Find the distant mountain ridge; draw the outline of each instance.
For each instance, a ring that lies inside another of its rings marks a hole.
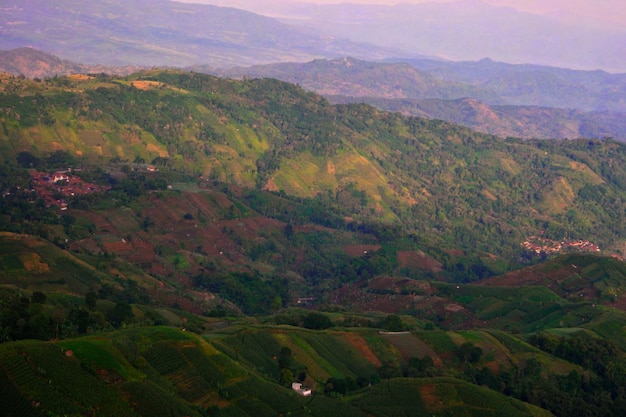
[[[626,103],[619,91],[626,90],[626,76],[620,74],[614,75],[599,71],[577,71],[548,67],[504,64],[489,60],[456,63],[421,59],[398,62],[368,62],[352,58],[341,58],[333,60],[317,60],[305,63],[280,63],[242,68],[216,70],[200,66],[189,67],[196,71],[237,78],[247,77],[274,78],[296,84],[322,95],[337,103],[365,102],[389,111],[397,111],[412,115],[449,121],[502,137],[546,138],[612,137],[626,141]]]
[[[578,110],[532,106],[490,105],[472,98],[463,98],[452,100],[430,99],[390,99],[374,97],[335,97],[328,97],[332,103],[346,103],[365,102],[384,110],[433,119],[440,119],[471,128],[480,132],[491,134],[501,137],[517,137],[525,139],[541,138],[552,139],[598,138],[610,137],[622,141],[626,141],[626,113],[614,112],[585,112]]]
[[[179,67],[201,63],[217,66],[249,65],[290,60],[308,60],[318,57],[332,57],[350,54],[381,58],[392,56],[392,50],[323,35],[310,29],[301,30],[270,18],[234,8],[182,3],[166,0],[131,0],[123,2],[111,0],[94,1],[61,0],[53,2],[45,0],[8,0],[2,3],[3,12],[0,28],[0,50],[29,46],[78,62],[110,65],[175,66]]]
[[[544,15],[518,11],[511,7],[496,6],[473,0],[461,0],[452,2],[398,3],[394,5],[354,4],[300,4],[290,7],[284,6],[286,17],[280,20],[294,25],[313,27],[320,31],[340,37],[372,43],[381,46],[392,46],[403,49],[407,53],[419,53],[452,60],[477,60],[488,56],[504,62],[538,64],[591,70],[601,68],[614,72],[626,72],[626,61],[623,53],[626,37],[623,25],[598,25],[585,18],[569,19],[562,15]]]
[[[389,62],[401,62],[408,63],[417,69],[427,72],[437,79],[450,82],[464,83],[494,91],[509,105],[533,105],[547,107],[569,108],[587,111],[626,111],[626,73],[611,74],[604,71],[588,71],[538,65],[522,64],[512,64],[486,59],[475,61],[461,61],[457,62],[426,59],[393,59]]]

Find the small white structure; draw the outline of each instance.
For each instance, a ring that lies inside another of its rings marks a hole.
[[[297,393],[304,396],[308,396],[312,395],[312,393],[311,389],[303,387],[302,383],[297,382],[293,382],[292,385],[292,390],[293,390]]]

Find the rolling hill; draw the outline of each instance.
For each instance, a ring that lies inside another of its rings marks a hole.
[[[550,416],[549,412],[460,379],[451,378],[391,379],[364,389],[345,400],[325,396],[321,386],[312,397],[304,397],[275,382],[278,366],[272,358],[290,344],[285,338],[303,339],[308,351],[293,351],[292,367],[319,362],[330,368],[336,385],[363,372],[374,372],[375,368],[362,357],[355,355],[347,365],[339,361],[342,356],[348,357],[356,351],[346,340],[367,337],[372,343],[387,344],[383,337],[358,333],[313,334],[297,331],[290,334],[279,329],[271,334],[252,329],[244,331],[250,341],[236,352],[241,361],[231,357],[231,340],[241,337],[243,333],[216,334],[210,340],[172,328],[156,327],[120,331],[108,334],[106,338],[93,336],[56,342],[21,342],[0,345],[0,368],[3,377],[1,391],[6,400],[1,407],[2,413],[37,416],[49,413],[61,413],[140,416],[191,415],[301,415],[397,416],[397,410],[443,412],[456,416],[460,408],[470,415],[519,416]],[[248,356],[253,346],[261,347],[253,359]],[[308,373],[307,380],[314,385],[315,379]],[[397,395],[404,400],[390,402]],[[259,370],[262,361],[268,366]],[[247,365],[250,358],[255,366]],[[330,354],[328,348],[337,350]]]

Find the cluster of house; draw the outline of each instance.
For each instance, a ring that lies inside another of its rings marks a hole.
[[[57,206],[62,210],[67,210],[67,200],[73,196],[84,195],[107,190],[109,187],[102,186],[86,182],[74,175],[70,175],[73,170],[69,169],[64,171],[58,171],[51,174],[45,172],[35,171],[30,171],[30,181],[31,191],[35,192],[37,196],[45,201],[46,206]]]
[[[526,250],[540,254],[540,253],[551,254],[555,254],[564,251],[595,252],[600,252],[599,246],[587,240],[571,240],[556,241],[544,238],[532,236],[520,244]]]

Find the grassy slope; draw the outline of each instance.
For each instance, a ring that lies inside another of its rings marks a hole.
[[[431,412],[445,412],[451,415],[466,415],[468,409],[475,413],[482,410],[490,415],[543,415],[534,408],[491,391],[451,378],[445,379],[389,380],[360,393],[346,401],[331,400],[318,393],[312,398],[305,398],[275,384],[277,367],[269,374],[267,367],[285,341],[295,347],[299,345],[307,347],[293,353],[296,363],[321,363],[338,378],[354,376],[374,369],[364,357],[354,355],[353,348],[338,331],[327,333],[280,329],[243,329],[230,335],[213,334],[209,342],[195,335],[171,328],[156,327],[122,330],[102,336],[90,336],[58,342],[42,342],[26,341],[0,345],[1,388],[3,397],[12,399],[2,402],[2,414],[18,411],[30,415],[69,413],[84,414],[95,412],[99,415],[169,415],[180,413],[199,416],[199,410],[216,406],[227,415],[278,415],[289,412],[299,416],[306,410],[313,415],[364,415],[387,416],[393,410],[409,413],[420,407]],[[28,403],[37,402],[36,409]],[[234,353],[237,359],[228,357]]]

